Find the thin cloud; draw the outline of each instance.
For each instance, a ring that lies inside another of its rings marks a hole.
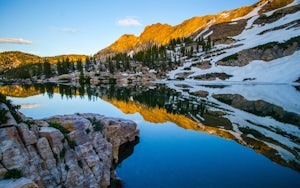
[[[122,26],[141,26],[142,24],[136,19],[128,17],[126,17],[126,18],[118,20],[116,23],[117,25]]]
[[[78,30],[74,28],[60,28],[60,31],[63,32],[70,33],[74,33],[78,32]]]
[[[35,108],[41,106],[42,106],[42,104],[36,103],[31,103],[33,104],[29,103],[27,104],[23,104],[19,105],[22,106],[20,107],[24,109],[27,108],[25,109]]]
[[[74,28],[64,27],[55,27],[52,29],[56,32],[70,33],[74,33],[78,32],[78,29]]]
[[[32,44],[33,42],[29,40],[27,40],[20,38],[21,39],[13,38],[0,38],[0,43],[5,43],[20,44]]]

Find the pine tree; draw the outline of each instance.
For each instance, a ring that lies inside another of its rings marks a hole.
[[[207,42],[207,48],[209,51],[212,47],[211,37],[209,35]]]
[[[68,55],[65,61],[66,65],[66,68],[65,73],[68,73],[70,68],[70,61]]]
[[[78,59],[77,62],[76,66],[77,70],[77,71],[82,72],[83,72],[83,68],[82,63],[80,59]]]
[[[85,78],[83,72],[80,72],[79,81],[79,83],[82,87],[85,83]]]
[[[62,63],[61,64],[60,60],[58,60],[57,65],[57,69],[58,75],[59,75],[63,74]]]
[[[192,56],[194,49],[192,45],[189,53],[189,57],[193,57]]]
[[[108,64],[109,68],[109,71],[112,75],[114,72],[114,66],[112,61],[109,61],[109,66]]]
[[[126,70],[130,70],[131,69],[130,65],[130,61],[128,59],[125,61],[124,68]]]
[[[116,69],[119,70],[120,70],[120,66],[121,68],[119,60],[116,60]]]
[[[52,73],[51,66],[49,62],[47,61],[49,60],[45,60],[44,63],[44,74],[47,78],[51,77]]]
[[[87,76],[83,79],[85,80],[85,84],[90,85],[91,84],[90,80],[91,80],[90,76]]]
[[[91,61],[90,61],[89,57],[86,57],[85,64],[85,70],[89,72],[90,70],[91,65]]]
[[[70,69],[72,72],[75,71],[75,66],[74,61],[70,61]]]
[[[164,60],[161,64],[161,71],[164,71],[162,72],[166,71],[166,68],[167,66]]]
[[[182,56],[185,56],[185,47],[183,47],[185,46],[181,47],[181,52]]]
[[[42,63],[39,62],[37,65],[37,75],[40,76],[43,72]]]

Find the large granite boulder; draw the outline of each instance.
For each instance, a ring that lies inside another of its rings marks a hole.
[[[62,149],[63,148],[62,141],[64,137],[63,135],[58,129],[50,127],[41,127],[40,132],[39,132],[41,137],[46,137],[49,142],[54,153],[58,155]]]
[[[61,126],[68,130],[68,131],[79,130],[83,130],[83,131],[91,127],[91,122],[87,119],[81,116],[75,114],[73,115],[67,115],[65,116],[59,115],[48,118],[47,119],[48,122],[53,122],[61,124]]]
[[[30,120],[30,125],[23,123],[17,124],[13,119],[9,125],[0,126],[0,187],[22,187],[26,188],[33,187],[109,187],[111,178],[115,178],[113,168],[113,162],[118,160],[119,147],[123,144],[135,140],[139,133],[136,123],[125,119],[111,118],[95,114],[80,114],[75,115],[54,116],[43,120]],[[21,172],[22,178],[12,180],[2,180],[10,170],[17,170]]]
[[[18,132],[16,127],[14,126],[15,127],[10,127],[0,128],[0,154],[1,164],[7,169],[22,169],[29,164],[26,162],[28,161],[28,157],[26,149]]]
[[[30,130],[29,129],[28,125],[24,123],[22,123],[17,125],[17,128],[26,146],[27,145],[31,145],[36,143],[37,142],[37,138],[35,134]]]

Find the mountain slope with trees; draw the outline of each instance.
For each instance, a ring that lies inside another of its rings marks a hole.
[[[101,50],[94,55],[98,59],[102,59],[113,55],[117,53],[128,53],[132,51],[136,52],[150,47],[153,45],[164,45],[168,44],[171,39],[175,39],[179,38],[188,37],[196,34],[200,32],[204,29],[213,25],[228,22],[235,19],[245,16],[259,6],[264,5],[261,10],[262,12],[267,11],[273,10],[277,8],[282,7],[294,1],[292,0],[276,0],[270,1],[266,0],[262,0],[250,6],[246,6],[232,10],[222,12],[214,15],[196,16],[190,19],[183,21],[180,25],[173,26],[166,24],[157,23],[150,26],[146,26],[144,30],[141,35],[137,37],[133,35],[124,35],[111,45],[106,48]]]
[[[83,61],[89,56],[83,55],[72,54],[68,55],[62,55],[56,56],[42,57],[35,55],[18,51],[11,51],[7,52],[4,52],[0,53],[0,70],[2,70],[23,65],[39,63],[43,63],[46,59],[50,64],[55,64],[58,62],[68,58],[70,62],[71,61],[77,61],[79,58],[82,62]]]
[[[77,56],[72,57],[60,56],[44,58],[38,63],[26,63],[18,68],[2,71],[2,79],[26,79],[30,82],[44,82],[48,81],[55,82],[71,82],[76,85],[110,83],[134,84],[143,83],[160,79],[185,81],[214,81],[242,81],[261,81],[290,83],[300,79],[297,73],[298,64],[292,63],[299,56],[299,15],[300,5],[299,0],[291,1],[280,1],[276,0],[270,1],[263,0],[248,8],[243,8],[222,12],[218,14],[199,17],[202,21],[211,18],[216,18],[214,24],[198,29],[186,37],[169,38],[173,35],[167,34],[177,28],[166,24],[156,24],[146,27],[144,32],[138,37],[131,35],[124,35],[109,48],[105,49],[93,57],[84,56],[81,58]],[[269,76],[274,73],[287,68],[288,64],[277,63],[283,61],[296,68],[283,71],[288,76],[284,78]],[[182,30],[194,30],[192,26],[196,17],[190,20],[185,21],[181,24]],[[23,59],[27,58],[29,62],[41,57],[24,55]],[[269,68],[273,71],[265,72],[265,68]],[[255,65],[255,61],[262,61]],[[254,71],[247,71],[249,69]]]

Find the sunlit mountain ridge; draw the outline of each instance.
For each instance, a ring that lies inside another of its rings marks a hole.
[[[101,58],[116,54],[117,53],[128,53],[133,50],[134,52],[151,47],[153,45],[165,45],[169,43],[171,39],[175,39],[185,37],[193,36],[210,26],[222,23],[229,22],[233,20],[244,16],[250,13],[255,7],[260,6],[264,4],[260,11],[260,13],[273,10],[284,6],[294,1],[292,0],[274,0],[267,3],[266,4],[267,0],[262,0],[250,6],[245,6],[235,9],[221,12],[217,14],[208,15],[202,16],[196,16],[190,19],[183,21],[181,24],[173,26],[166,24],[157,23],[145,27],[144,31],[138,36],[126,34],[121,36],[118,40],[106,48],[101,50],[95,54],[95,58]]]
[[[42,57],[32,54],[22,52],[18,51],[10,51],[8,52],[4,52],[0,53],[0,70],[21,66],[22,65],[39,63],[40,62],[42,63],[47,60],[49,63],[54,64],[60,61],[66,60],[68,58],[70,62],[71,61],[75,61],[79,60],[84,61],[90,56],[84,55],[79,55],[75,54],[63,55],[54,56]]]

